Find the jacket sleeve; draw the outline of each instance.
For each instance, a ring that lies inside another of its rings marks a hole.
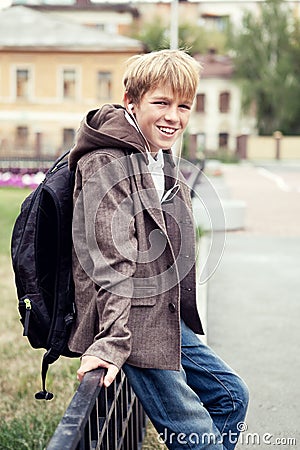
[[[78,227],[73,228],[73,240],[76,240],[76,250],[77,256],[84,269],[93,281],[97,292],[96,304],[99,326],[93,342],[84,354],[96,356],[116,365],[119,369],[131,353],[131,334],[127,326],[133,292],[133,276],[136,270],[137,244],[134,224],[133,205],[130,186],[130,181],[124,164],[110,154],[98,151],[92,154],[79,165],[82,179],[82,190],[74,208],[74,214],[79,214]]]

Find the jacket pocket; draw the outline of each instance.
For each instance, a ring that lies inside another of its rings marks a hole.
[[[150,307],[155,305],[156,303],[156,297],[146,297],[138,298],[140,297],[136,297],[131,299],[131,306],[135,306],[133,307],[140,306],[146,306]]]
[[[157,286],[148,280],[137,278],[133,278],[134,286],[134,290],[132,298],[132,306],[151,306],[155,305],[156,301],[157,291]]]

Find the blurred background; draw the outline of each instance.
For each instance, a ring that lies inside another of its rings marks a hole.
[[[207,332],[206,341],[238,371],[249,385],[251,400],[246,428],[238,447],[268,449],[271,444],[275,447],[297,448],[299,444],[300,393],[297,380],[300,374],[299,350],[300,282],[299,258],[300,246],[300,1],[268,0],[143,1],[49,0],[0,0],[0,233],[1,350],[0,385],[1,393],[0,450],[44,449],[77,386],[76,375],[78,360],[61,359],[54,365],[49,378],[49,389],[54,382],[57,398],[46,405],[35,402],[33,395],[40,383],[40,357],[43,351],[36,350],[36,357],[26,339],[22,337],[10,259],[10,241],[12,228],[23,199],[43,179],[45,171],[62,152],[72,147],[77,129],[86,112],[107,103],[121,103],[123,95],[122,76],[127,58],[135,54],[165,48],[184,48],[204,66],[189,126],[184,137],[183,157],[191,163],[184,166],[186,178],[195,181],[193,203],[195,218],[201,237],[200,258],[208,252],[217,251],[207,259],[213,262],[207,282],[199,284],[199,301]],[[143,450],[162,448],[150,428]],[[206,216],[208,210],[214,216],[214,207],[222,211],[221,224]],[[194,180],[191,165],[202,173]],[[267,433],[273,436],[268,442],[264,437]]]
[[[192,115],[191,123],[185,137],[185,156],[191,159],[215,157],[228,160],[245,159],[299,159],[300,107],[300,89],[299,64],[300,54],[299,1],[188,1],[163,1],[103,2],[92,0],[1,0],[0,21],[0,170],[22,166],[22,160],[26,161],[25,168],[33,168],[41,160],[40,168],[72,145],[78,124],[87,110],[98,107],[107,102],[120,103],[122,99],[122,75],[126,59],[136,53],[175,46],[186,49],[203,64],[203,73]],[[16,162],[9,167],[11,160]]]

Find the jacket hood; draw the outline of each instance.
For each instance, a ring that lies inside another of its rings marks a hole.
[[[129,152],[141,152],[146,154],[146,146],[145,141],[134,125],[132,120],[122,105],[111,105],[107,104],[100,109],[90,111],[83,119],[77,133],[75,143],[69,155],[69,166],[71,170],[75,170],[78,160],[84,155],[89,152],[103,148],[112,148],[125,149]]]

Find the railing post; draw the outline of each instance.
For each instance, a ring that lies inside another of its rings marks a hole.
[[[146,417],[141,405],[132,390],[124,373],[120,371],[114,383],[107,389],[103,387],[104,369],[98,369],[91,372],[86,373],[48,445],[46,450],[140,450],[145,433]]]

